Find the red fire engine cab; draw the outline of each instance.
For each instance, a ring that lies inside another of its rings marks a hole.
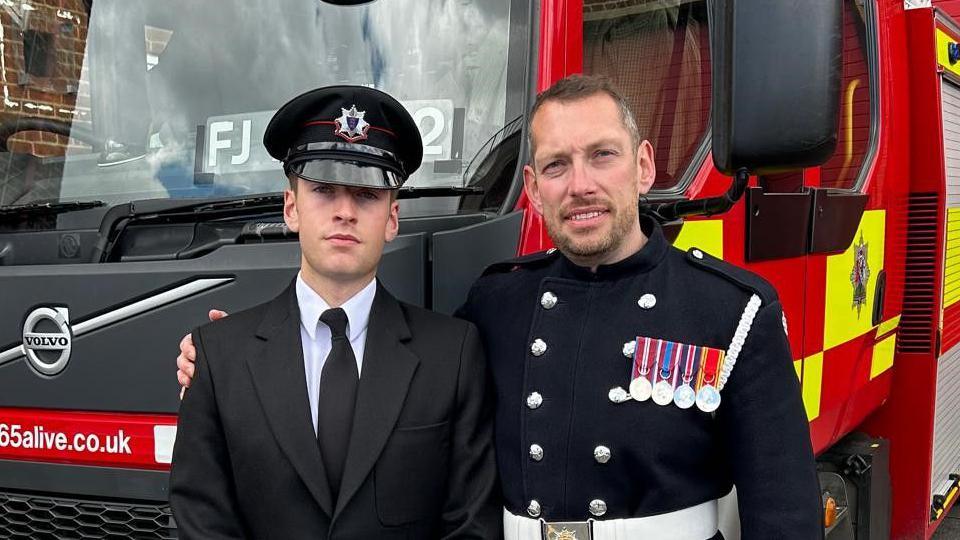
[[[783,303],[815,449],[820,457],[825,506],[839,505],[842,516],[827,511],[828,538],[930,538],[957,497],[960,474],[960,227],[960,27],[960,1],[843,0],[838,125],[836,149],[822,165],[752,177],[743,199],[721,214],[686,217],[673,243],[680,247],[696,246],[760,274],[775,285]],[[644,135],[657,151],[658,178],[648,202],[705,199],[724,193],[731,181],[717,171],[710,157],[711,79],[710,33],[720,18],[708,2],[683,2],[658,12],[659,3],[641,1],[559,0],[543,2],[539,57],[539,89],[572,72],[609,75],[630,96]],[[520,251],[536,251],[550,245],[543,228],[528,208]],[[804,11],[819,1],[796,7],[795,25],[815,25],[817,19]],[[768,76],[741,83],[777,88],[770,80],[786,76],[774,66]],[[742,40],[738,45],[780,49],[776,43]],[[803,43],[797,43],[797,54],[807,54]],[[758,2],[753,9],[771,9]]]

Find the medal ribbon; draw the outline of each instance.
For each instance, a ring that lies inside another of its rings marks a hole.
[[[664,347],[664,340],[660,339],[655,339],[656,343],[653,356],[654,359],[652,367],[650,370],[650,375],[643,374],[653,383],[657,382],[656,381],[662,356],[662,351]]]
[[[669,380],[671,373],[671,368],[674,364],[675,350],[677,343],[667,341],[664,353],[664,361],[659,374],[661,380]]]
[[[700,380],[698,383],[698,389],[703,386],[709,385],[716,386],[717,377],[724,354],[722,350],[704,347],[702,355],[702,367]]]
[[[687,345],[685,364],[683,372],[682,381],[685,384],[690,384],[693,378],[693,374],[697,366],[701,348],[693,345]]]
[[[635,379],[641,376],[646,376],[650,369],[649,363],[650,357],[651,338],[643,337],[638,336],[634,353],[634,360],[631,372],[631,380]]]
[[[690,345],[678,343],[675,351],[673,365],[674,366],[671,381],[671,386],[676,389],[681,375],[683,362],[687,355]]]

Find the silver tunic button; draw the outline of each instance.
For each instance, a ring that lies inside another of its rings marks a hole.
[[[532,342],[530,349],[532,354],[537,357],[542,356],[547,350],[547,346],[546,342],[541,339],[537,338]]]
[[[557,248],[553,247],[550,247],[546,252],[547,254],[551,254],[557,251]]]
[[[547,290],[542,296],[540,302],[542,307],[547,310],[551,309],[556,306],[558,301],[558,297],[553,293]]]
[[[527,407],[531,409],[536,409],[540,407],[543,401],[543,398],[541,394],[537,392],[533,392],[527,397],[526,401]]]
[[[609,448],[605,446],[601,445],[594,448],[594,457],[597,462],[601,464],[607,463],[611,457],[611,452]]]
[[[599,517],[604,515],[607,511],[607,506],[605,501],[599,499],[595,499],[590,502],[589,507],[589,512],[593,515]]]
[[[636,350],[636,341],[632,341],[624,343],[622,350],[623,355],[628,358],[633,358]]]
[[[541,512],[541,507],[540,503],[536,500],[531,500],[527,508],[527,511],[530,516],[535,518],[540,516]]]
[[[702,251],[698,249],[693,249],[692,254],[695,258],[699,259],[703,259],[704,255]]]
[[[532,459],[538,462],[542,460],[544,453],[543,449],[540,445],[536,444],[530,444],[529,454]]]
[[[643,309],[647,310],[651,309],[656,305],[657,301],[656,297],[652,294],[648,293],[643,295],[642,295],[638,301],[638,305]]]
[[[625,389],[621,387],[616,387],[609,390],[608,396],[609,400],[614,403],[622,403],[630,399],[629,393]]]

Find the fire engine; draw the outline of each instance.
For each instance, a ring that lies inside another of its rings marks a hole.
[[[214,307],[233,312],[273,297],[300,265],[296,238],[282,224],[279,193],[286,181],[260,143],[267,120],[286,99],[313,87],[342,83],[371,85],[397,95],[417,121],[424,143],[424,165],[401,192],[401,235],[386,250],[378,276],[398,298],[450,314],[487,263],[551,247],[542,221],[523,196],[520,170],[526,158],[525,115],[536,92],[571,73],[603,74],[613,79],[632,104],[642,134],[656,149],[657,181],[641,205],[661,218],[675,246],[698,248],[765,276],[778,290],[820,469],[826,538],[930,538],[957,498],[960,463],[960,28],[960,0],[725,1],[703,0],[259,0],[215,2],[123,0],[0,0],[0,490],[0,538],[177,538],[176,526],[166,500],[179,390],[172,370],[178,340]],[[754,157],[751,177],[723,175]],[[800,136],[831,127],[818,148]],[[802,151],[790,158],[754,151],[768,141],[767,150]]]

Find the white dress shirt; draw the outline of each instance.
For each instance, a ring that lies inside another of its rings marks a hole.
[[[319,321],[320,315],[330,307],[303,279],[299,273],[296,282],[296,292],[301,318],[300,331],[302,343],[306,381],[313,427],[316,433],[317,423],[320,376],[326,359],[331,349],[331,332],[328,326]],[[376,280],[372,279],[370,283],[340,306],[345,312],[348,318],[347,335],[356,358],[358,374],[362,373],[362,364],[369,317],[376,290]]]

